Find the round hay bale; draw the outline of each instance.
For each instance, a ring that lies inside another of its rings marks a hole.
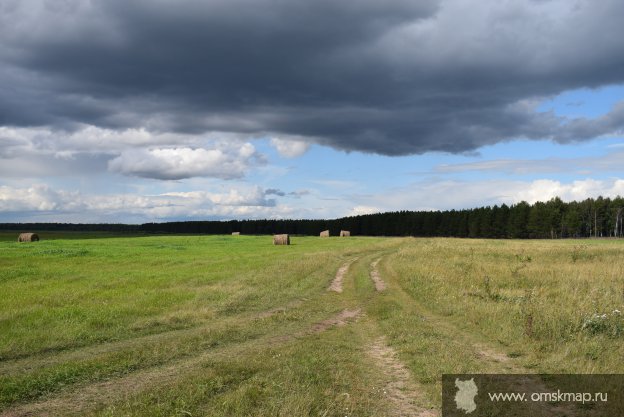
[[[35,233],[21,233],[18,237],[18,242],[33,242],[38,241],[40,240],[39,236]]]
[[[232,236],[236,236],[240,235],[240,232],[232,232],[232,234],[231,232]]]
[[[330,232],[329,230],[325,230],[320,233],[320,237],[328,237],[330,236]]]
[[[273,240],[273,244],[276,245],[290,245],[290,241],[289,236],[288,234],[277,234],[279,235],[274,235]]]
[[[351,231],[341,230],[340,233],[340,237],[349,237],[351,235],[350,232]]]

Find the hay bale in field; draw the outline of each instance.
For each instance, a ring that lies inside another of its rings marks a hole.
[[[340,237],[349,237],[350,235],[350,231],[342,230],[340,232]]]
[[[21,233],[18,238],[18,242],[31,242],[40,241],[39,236],[35,233]]]
[[[320,232],[320,237],[329,237],[330,235],[330,234],[329,230],[325,230],[325,231]]]
[[[289,236],[288,234],[277,234],[279,235],[274,235],[273,240],[273,244],[276,245],[290,245],[290,241]]]
[[[232,232],[232,234],[231,232],[232,236],[236,236],[240,235],[240,232]]]

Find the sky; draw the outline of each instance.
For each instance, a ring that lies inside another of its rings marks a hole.
[[[396,210],[442,210],[549,200],[557,195],[565,201],[601,196],[624,196],[624,47],[623,2],[616,0],[385,0],[0,0],[0,222],[96,222],[139,223],[156,221],[276,218],[329,218]]]

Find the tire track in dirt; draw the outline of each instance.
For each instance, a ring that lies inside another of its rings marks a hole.
[[[380,258],[371,263],[371,265],[370,276],[375,285],[375,287],[376,291],[380,292],[385,290],[386,288],[386,284],[381,277],[377,267],[382,258]]]
[[[385,385],[384,392],[393,406],[390,416],[403,416],[436,417],[440,415],[439,410],[431,410],[418,405],[418,400],[426,396],[414,381],[409,370],[398,358],[397,352],[381,337],[370,346],[368,352],[378,365],[389,382]],[[481,341],[443,316],[431,312],[399,284],[398,291],[413,302],[423,314],[422,319],[455,336],[454,340],[472,346],[475,355],[483,361],[495,364],[503,368],[505,372],[512,374],[531,374],[536,372],[519,364],[512,358],[486,342]],[[533,414],[554,417],[562,415],[577,415],[578,411],[573,405],[563,404],[536,403],[529,406]],[[520,392],[551,392],[554,387],[549,387],[540,379],[538,375],[522,378],[516,383],[515,391]],[[387,287],[378,270],[378,265],[382,257],[371,263],[370,276],[374,283],[377,291],[384,291]]]
[[[345,309],[336,315],[320,322],[314,324],[308,329],[289,335],[277,336],[270,339],[272,342],[283,343],[296,339],[323,332],[332,327],[340,327],[350,323],[350,322],[355,321],[363,314],[361,309],[359,308],[353,310]]]
[[[383,390],[392,406],[392,410],[390,410],[390,416],[403,417],[434,417],[439,415],[435,412],[417,405],[418,400],[424,397],[422,390],[414,383],[410,372],[406,366],[399,360],[396,351],[388,345],[384,337],[375,340],[368,350],[368,353],[372,358],[383,373],[383,374],[388,381]]]
[[[277,336],[266,336],[241,343],[235,347],[229,346],[204,352],[195,357],[174,361],[164,366],[147,368],[122,377],[86,384],[76,384],[71,390],[60,392],[48,399],[19,405],[0,411],[0,417],[43,417],[73,414],[80,414],[98,407],[110,405],[116,401],[130,398],[132,395],[156,386],[182,378],[184,374],[198,368],[205,361],[220,356],[242,355],[247,349],[254,349],[253,344],[261,343],[268,348],[303,337],[321,333],[331,328],[344,326],[356,320],[362,315],[362,309],[358,308],[353,310],[345,309],[339,313],[306,329],[291,335]]]
[[[361,316],[362,312],[360,308],[353,310],[345,309],[337,315],[321,322],[317,323],[311,327],[311,328],[306,334],[319,333],[327,330],[331,327],[338,327],[346,325],[350,322],[355,320]]]
[[[194,335],[210,329],[214,327],[212,322],[206,322],[189,328],[166,330],[161,332],[93,345],[81,346],[70,350],[44,354],[36,354],[22,358],[8,360],[0,364],[0,373],[10,374],[39,369],[70,361],[77,361],[92,357],[135,347],[141,347],[153,343],[160,343]],[[286,312],[304,304],[307,299],[295,299],[282,306],[259,312],[247,312],[240,315],[220,318],[221,322],[225,323],[242,319],[246,321],[266,319]]]
[[[333,291],[338,293],[342,293],[343,289],[343,281],[344,277],[348,271],[351,264],[358,259],[353,259],[342,265],[338,270],[336,274],[334,279],[330,285],[327,290],[329,291]]]
[[[399,292],[399,297],[404,297],[409,300],[415,308],[414,314],[420,315],[423,321],[428,322],[430,326],[435,327],[444,331],[444,333],[454,335],[453,340],[459,341],[464,344],[473,347],[475,356],[487,362],[496,364],[502,367],[506,372],[517,373],[530,373],[528,369],[518,364],[510,357],[506,353],[502,352],[494,347],[486,341],[480,340],[466,330],[461,328],[445,317],[435,313],[429,309],[403,286],[399,280],[395,287]],[[390,262],[389,267],[391,271],[389,276],[393,277],[392,265]],[[374,263],[376,265],[379,260]]]
[[[488,344],[477,340],[474,336],[454,324],[443,317],[429,311],[423,316],[423,320],[427,322],[432,326],[445,331],[445,333],[455,335],[454,340],[459,341],[473,348],[475,356],[485,361],[499,365],[507,372],[516,373],[530,373],[523,367],[515,363],[511,357]]]
[[[436,327],[444,330],[448,333],[456,336],[455,341],[461,342],[468,346],[472,346],[474,353],[479,359],[500,366],[505,373],[514,374],[535,374],[535,369],[525,367],[515,362],[513,358],[491,346],[485,342],[476,341],[475,337],[446,319],[429,311],[424,319]],[[554,404],[536,402],[530,404],[534,414],[546,417],[554,417],[564,415],[574,415],[579,411],[569,404]],[[548,387],[539,377],[539,375],[519,379],[515,388],[515,392],[549,392],[553,391],[553,387]]]

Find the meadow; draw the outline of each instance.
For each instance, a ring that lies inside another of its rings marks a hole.
[[[52,415],[130,416],[348,416],[439,415],[441,374],[446,373],[624,373],[624,240],[506,240],[339,237],[293,237],[291,246],[273,246],[271,236],[116,236],[104,234],[41,234],[41,242],[17,244],[15,233],[0,232],[0,416]],[[339,292],[328,290],[340,269]]]

